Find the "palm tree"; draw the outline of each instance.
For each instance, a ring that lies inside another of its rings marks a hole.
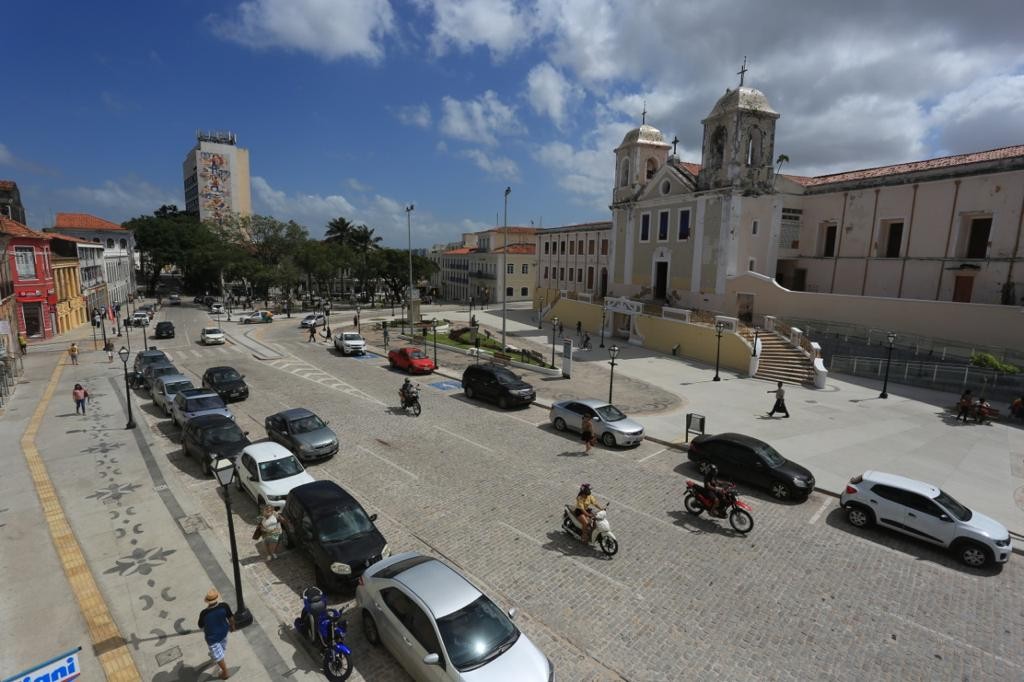
[[[780,154],[776,160],[777,168],[775,175],[773,178],[773,192],[774,190],[775,180],[778,176],[781,169],[782,165],[789,162],[790,158],[784,154]]]
[[[350,242],[355,225],[347,219],[339,216],[328,223],[325,234],[324,241],[332,242],[335,241],[345,244],[351,243]]]

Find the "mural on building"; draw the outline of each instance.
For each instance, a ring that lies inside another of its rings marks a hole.
[[[231,212],[231,180],[230,159],[223,154],[212,152],[200,152],[198,162],[199,190],[199,199],[203,212],[217,220],[223,217],[227,217]]]

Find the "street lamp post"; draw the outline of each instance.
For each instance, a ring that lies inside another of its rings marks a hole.
[[[382,323],[382,328],[384,348],[385,352],[389,351],[388,350],[389,338],[389,328],[388,321],[384,320]]]
[[[132,429],[136,427],[133,417],[132,409],[130,385],[129,384],[129,377],[127,369],[127,363],[131,352],[123,346],[117,353],[122,362],[124,368],[125,394],[128,420],[125,429]]]
[[[892,353],[896,336],[895,332],[890,331],[887,333],[888,347],[885,372],[882,392],[879,397],[883,399],[888,399],[887,386]]]
[[[553,368],[555,365],[555,347],[556,343],[557,329],[559,320],[560,319],[556,316],[551,319],[552,325],[552,358],[551,363]]]
[[[215,464],[215,472],[218,482],[222,488],[227,516],[236,600],[236,608],[234,613],[235,627],[241,629],[253,623],[253,617],[250,611],[245,606],[241,580],[231,504],[231,497],[229,485],[237,473],[234,462],[227,458],[219,458]]]
[[[511,192],[511,187],[506,187],[504,194],[504,232],[503,237],[504,245],[502,255],[502,317],[502,352],[504,352],[506,345],[506,318],[508,289],[507,284],[508,254],[509,243],[508,242],[508,198]]]
[[[412,262],[411,239],[411,213],[414,209],[414,204],[410,204],[405,209],[407,216],[408,248],[409,289],[407,296],[407,300],[411,300],[413,293],[413,273]]]
[[[131,322],[132,322],[131,318],[126,318],[125,322],[123,327],[127,342],[127,349],[130,353],[131,349],[131,343],[130,334]],[[127,303],[125,307],[127,313]]]
[[[432,321],[433,335],[434,357],[434,364],[436,368],[438,366],[437,359],[437,319],[433,317]]]
[[[719,370],[720,362],[720,349],[721,339],[725,326],[724,322],[718,321],[715,325],[717,339],[716,354],[715,374],[713,381],[717,382],[720,381]]]
[[[357,333],[361,334],[361,322],[360,307],[357,303],[356,308],[356,321]]]
[[[757,357],[757,343],[758,341],[760,328],[757,326],[755,326],[755,337],[752,350],[752,357]]]
[[[616,364],[616,359],[620,350],[617,345],[614,345],[609,348],[609,354],[611,359],[610,364],[611,369],[609,383],[609,395],[608,402],[612,403],[614,372]]]
[[[606,310],[602,304],[602,313],[601,330],[600,347],[603,348],[605,347],[604,340],[604,336],[606,320]]]

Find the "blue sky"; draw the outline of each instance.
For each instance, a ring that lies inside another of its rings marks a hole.
[[[494,224],[510,185],[509,223],[556,225],[607,219],[613,168],[612,151],[647,104],[648,122],[681,140],[680,157],[698,162],[702,119],[735,77],[744,55],[750,60],[747,84],[763,90],[780,114],[776,150],[791,157],[790,173],[815,174],[1024,143],[1024,54],[1017,34],[1024,19],[1021,3],[919,1],[842,3],[634,0],[268,0],[230,1],[171,0],[157,3],[21,2],[5,6],[5,80],[0,122],[0,178],[17,180],[33,227],[49,226],[56,211],[89,212],[117,222],[153,210],[163,203],[184,204],[180,167],[198,129],[234,131],[251,156],[254,211],[300,222],[319,236],[327,220],[338,215],[373,226],[391,246],[405,245],[405,204],[414,202],[414,245],[425,246]]]

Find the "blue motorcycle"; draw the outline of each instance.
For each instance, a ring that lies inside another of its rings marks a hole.
[[[306,588],[302,593],[303,607],[300,617],[295,619],[294,627],[323,653],[323,672],[330,682],[339,682],[348,678],[352,672],[351,649],[344,643],[347,627],[347,621],[343,619],[341,610],[327,608],[327,598],[321,590],[315,586]]]

